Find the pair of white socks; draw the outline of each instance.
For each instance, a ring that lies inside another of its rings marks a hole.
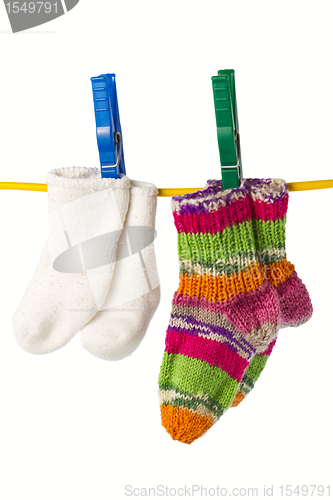
[[[118,360],[130,355],[138,346],[146,332],[160,299],[160,290],[154,248],[156,206],[158,189],[152,184],[129,180],[125,175],[121,179],[101,178],[99,169],[71,167],[52,170],[47,177],[49,202],[50,234],[32,279],[13,318],[15,336],[22,349],[35,354],[45,354],[61,348],[80,330],[82,345],[93,354],[106,360]]]

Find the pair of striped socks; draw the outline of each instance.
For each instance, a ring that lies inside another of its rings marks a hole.
[[[208,181],[205,190],[172,198],[172,210],[178,234],[178,247],[180,266],[180,282],[172,302],[172,311],[165,342],[165,350],[159,376],[159,393],[162,424],[173,439],[189,444],[204,434],[225,412],[230,406],[237,406],[251,389],[260,375],[275,344],[279,328],[299,325],[307,321],[312,315],[312,305],[307,291],[291,263],[286,259],[285,240],[286,215],[288,206],[288,186],[282,179],[243,179],[238,188],[222,191],[221,181]]]

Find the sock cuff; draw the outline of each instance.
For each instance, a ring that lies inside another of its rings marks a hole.
[[[248,192],[251,202],[253,216],[256,220],[265,221],[263,222],[281,220],[285,218],[287,213],[289,198],[289,191],[288,186],[283,179],[244,179],[244,185]],[[207,185],[220,189],[222,188],[222,181],[207,180]]]
[[[239,187],[222,191],[222,180],[208,180],[205,189],[193,193],[189,193],[179,196],[172,197],[172,211],[182,213],[191,213],[212,212],[222,207],[226,207],[238,200],[244,199],[250,196],[253,201],[259,200],[268,203],[273,203],[278,200],[282,200],[288,193],[288,186],[284,180],[280,179],[241,179]]]
[[[158,192],[158,188],[153,184],[151,183],[133,180],[130,180],[131,188],[131,194],[141,196],[157,196]]]
[[[48,186],[55,186],[70,189],[75,189],[79,188],[97,190],[112,188],[119,189],[128,189],[130,186],[130,180],[126,175],[118,179],[110,178],[102,178],[101,175],[100,169],[95,168],[77,167],[61,167],[63,168],[54,169],[47,174],[46,182]]]
[[[175,222],[178,233],[220,233],[228,227],[241,224],[245,222],[254,221],[258,223],[274,223],[280,225],[279,230],[283,230],[286,222],[286,214],[288,206],[288,186],[282,179],[242,179],[240,187],[233,189],[222,191],[222,180],[209,180],[203,190],[172,198],[172,209]]]

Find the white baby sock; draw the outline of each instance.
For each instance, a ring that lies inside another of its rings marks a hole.
[[[81,340],[83,347],[96,356],[106,360],[119,360],[133,353],[143,338],[160,300],[160,289],[154,250],[155,222],[158,189],[152,184],[136,181],[131,181],[130,202],[124,228],[118,245],[115,269],[109,293],[103,307],[81,331]]]
[[[121,179],[101,178],[100,170],[81,167],[71,167],[52,170],[47,176],[50,223],[50,234],[32,279],[13,318],[14,330],[17,341],[22,348],[32,353],[41,354],[53,351],[63,346],[90,320],[103,305],[108,293],[114,269],[117,246],[128,208],[130,181],[125,175]]]

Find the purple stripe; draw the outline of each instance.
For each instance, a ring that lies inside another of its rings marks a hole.
[[[192,316],[188,316],[184,317],[179,315],[171,314],[171,319],[179,319],[184,320],[191,323],[195,325],[195,328],[205,327],[209,329],[213,333],[220,335],[224,335],[228,339],[227,344],[232,350],[237,351],[237,349],[229,342],[233,342],[248,354],[252,356],[256,353],[255,349],[244,339],[242,342],[238,341],[230,330],[221,327],[198,321]],[[194,330],[189,330],[185,328],[177,327],[173,326],[173,327],[168,326],[170,330],[177,330],[182,332],[191,334],[198,335],[198,331]]]
[[[204,189],[193,193],[189,193],[184,195],[178,196],[174,196],[172,199],[179,202],[187,200],[192,200],[203,199],[207,196],[221,192],[221,185],[222,181],[207,181],[212,183]],[[227,203],[231,203],[231,195],[238,194],[242,193],[245,197],[247,193],[247,190],[243,181],[240,187],[232,189],[230,192],[226,194],[223,198]],[[207,199],[205,203],[210,203]],[[211,200],[214,202],[215,200]]]

